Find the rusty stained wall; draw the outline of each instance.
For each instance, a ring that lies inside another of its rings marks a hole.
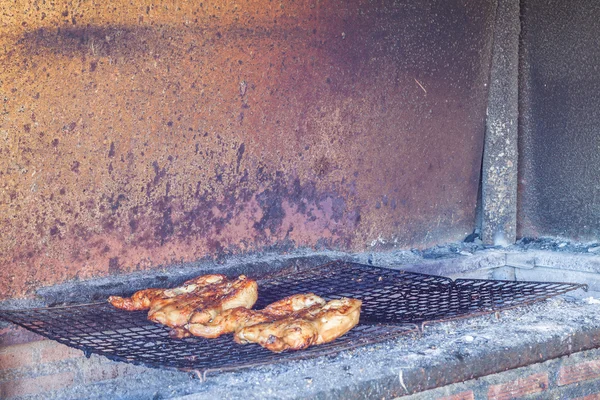
[[[0,298],[25,296],[37,287],[75,278],[87,278],[236,253],[307,246],[359,250],[384,242],[407,248],[459,240],[473,228],[483,134],[492,14],[491,1],[476,0],[381,2],[264,1],[167,2],[155,1],[36,1],[1,2],[0,49],[1,110],[0,141]]]

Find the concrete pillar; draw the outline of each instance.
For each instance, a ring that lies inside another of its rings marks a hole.
[[[496,14],[494,40],[490,81],[485,142],[482,169],[482,239],[485,244],[506,245],[516,242],[517,185],[518,135],[518,75],[520,20],[519,15],[519,0],[499,0]]]

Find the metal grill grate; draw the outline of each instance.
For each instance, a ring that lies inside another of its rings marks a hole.
[[[115,309],[107,303],[99,303],[60,307],[20,310],[0,310],[0,317],[61,343],[83,350],[87,354],[96,353],[117,361],[122,361],[154,367],[189,369],[205,372],[231,370],[246,367],[327,355],[366,344],[379,342],[418,330],[416,324],[452,319],[488,313],[538,301],[586,286],[580,284],[471,280],[452,280],[447,278],[337,261],[317,268],[259,281],[259,299],[255,308],[259,308],[291,294],[312,292],[325,298],[354,297],[364,301],[359,325],[342,337],[333,342],[301,351],[275,354],[255,344],[243,345],[235,344],[229,335],[216,339],[189,338],[181,340],[169,339],[167,328],[150,322],[146,319],[147,312],[128,312]]]

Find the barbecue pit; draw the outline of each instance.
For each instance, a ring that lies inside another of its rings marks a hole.
[[[263,384],[259,397],[312,397],[391,397],[405,395],[477,399],[528,396],[581,397],[598,394],[596,301],[600,296],[600,236],[598,120],[600,7],[584,0],[565,2],[482,0],[347,2],[166,2],[113,0],[106,4],[61,2],[2,3],[0,34],[0,228],[0,311],[9,322],[0,322],[0,398],[161,397],[239,393],[250,383]],[[382,266],[402,288],[366,302],[362,323],[354,331],[327,346],[276,356],[244,347],[247,354],[237,359],[228,343],[219,343],[219,356],[206,355],[203,343],[186,339],[181,350],[139,314],[119,314],[103,303],[107,296],[152,287],[173,286],[192,276],[215,272],[256,277],[268,288],[282,278],[291,289],[303,273],[311,276],[302,290],[324,290],[324,296],[379,294],[363,282],[325,281],[330,271],[369,277]],[[407,279],[417,287],[437,281],[424,292],[403,286]],[[189,371],[212,372],[204,383]],[[401,303],[416,290],[417,303]],[[451,297],[462,293],[469,286],[467,300]],[[184,368],[187,372],[142,367]],[[117,339],[109,332],[129,331]]]

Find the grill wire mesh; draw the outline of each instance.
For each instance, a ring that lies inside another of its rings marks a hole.
[[[232,370],[247,367],[335,354],[341,351],[367,344],[379,342],[418,330],[418,324],[441,321],[494,312],[538,301],[586,286],[581,284],[474,280],[464,279],[453,281],[449,278],[381,268],[340,261],[336,261],[319,267],[282,276],[259,280],[259,298],[254,308],[261,308],[288,295],[312,292],[328,300],[343,297],[353,297],[363,300],[360,323],[345,335],[332,342],[300,351],[275,354],[255,344],[241,345],[234,343],[230,334],[217,339],[189,338],[180,340],[168,338],[168,328],[147,321],[147,311],[129,312],[115,309],[106,302],[71,306],[18,310],[0,310],[0,317],[61,343],[83,350],[87,354],[96,353],[113,360],[154,367],[173,368],[203,372]]]

